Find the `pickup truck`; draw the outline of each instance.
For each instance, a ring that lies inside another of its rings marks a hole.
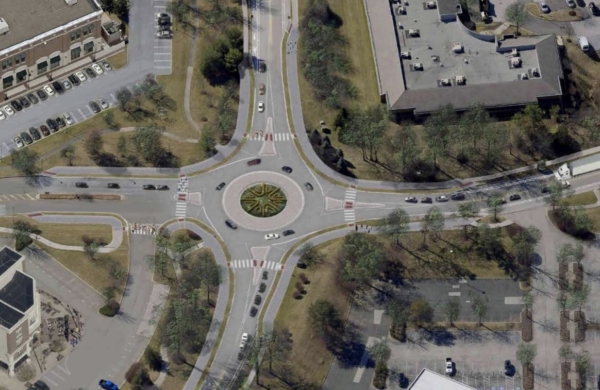
[[[453,363],[451,358],[449,357],[447,358],[446,359],[446,366],[445,370],[446,374],[451,375],[453,372]]]

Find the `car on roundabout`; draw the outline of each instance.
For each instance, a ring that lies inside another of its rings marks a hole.
[[[269,240],[278,239],[280,236],[278,234],[274,233],[270,233],[265,235],[265,240]]]
[[[291,174],[293,170],[291,167],[287,166],[283,166],[282,169],[285,172],[289,174]]]
[[[282,232],[282,236],[287,236],[295,234],[295,231],[290,229],[286,230]]]
[[[226,184],[225,182],[221,182],[216,188],[217,191],[220,191]]]
[[[418,199],[416,197],[412,196],[405,198],[405,202],[412,203],[418,203]]]
[[[313,191],[313,187],[311,183],[307,182],[304,185],[308,192],[309,191]]]
[[[232,221],[230,220],[226,220],[225,222],[226,226],[227,226],[232,229],[235,230],[238,228],[236,224]]]

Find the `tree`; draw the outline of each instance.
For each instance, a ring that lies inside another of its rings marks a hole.
[[[584,234],[593,231],[595,227],[594,221],[590,217],[582,206],[579,206],[575,208],[573,215],[573,224],[575,229],[578,234]]]
[[[84,146],[89,156],[94,159],[99,156],[103,149],[103,139],[99,131],[93,129],[88,135],[85,141]]]
[[[506,126],[500,123],[489,124],[484,127],[480,138],[484,141],[485,147],[485,152],[484,157],[486,164],[490,167],[494,166],[500,159],[505,151],[505,147],[508,141]]]
[[[400,240],[408,231],[409,224],[410,218],[407,212],[404,209],[398,208],[392,211],[387,217],[383,218],[382,223],[380,230],[384,234],[389,237],[395,240],[397,245],[401,247]]]
[[[401,126],[391,139],[392,150],[394,151],[393,159],[400,165],[401,174],[406,177],[407,170],[416,160],[420,153],[417,143],[416,135],[413,127],[409,126]]]
[[[129,104],[133,99],[133,95],[130,90],[126,87],[122,87],[116,92],[115,96],[119,105],[120,109],[127,112],[129,108]]]
[[[156,349],[152,347],[147,347],[144,353],[144,359],[152,371],[161,371],[163,367],[163,360],[160,353]]]
[[[332,334],[339,331],[342,326],[342,320],[338,311],[332,303],[324,299],[320,299],[310,305],[308,311],[308,320],[309,324],[314,331],[327,338]]]
[[[105,123],[109,128],[110,129],[118,129],[118,124],[115,122],[114,113],[113,111],[108,111],[102,115],[102,117]]]
[[[439,232],[443,230],[445,223],[444,215],[439,207],[433,205],[428,211],[424,219],[421,224],[421,232],[423,235],[423,243],[425,243],[427,236],[429,232],[433,232],[435,237],[439,237]]]
[[[452,129],[456,122],[456,115],[454,107],[450,104],[441,107],[430,116],[425,122],[424,127],[426,138],[426,142],[434,164],[437,166],[437,159],[439,156],[447,153],[450,144]]]
[[[566,317],[569,318],[568,312],[566,312],[567,309],[569,305],[568,298],[568,296],[562,291],[556,296],[556,301],[562,313],[563,312],[564,312]]]
[[[553,211],[555,211],[556,207],[561,204],[564,198],[571,195],[567,195],[561,182],[557,181],[552,181],[548,186],[549,194],[544,199],[545,203],[551,206]]]
[[[482,324],[482,319],[486,316],[488,309],[488,308],[485,301],[480,294],[474,293],[476,294],[471,294],[472,304],[472,310],[474,314],[478,317],[478,320],[479,324]]]
[[[215,134],[214,128],[210,126],[204,126],[201,133],[198,144],[199,149],[201,153],[204,157],[212,157],[216,152],[216,146],[217,142]]]
[[[117,144],[117,149],[121,156],[125,156],[126,155],[128,150],[127,145],[127,139],[124,134],[121,134],[119,137]]]
[[[520,25],[524,23],[527,19],[527,11],[524,3],[516,1],[508,6],[505,11],[504,15],[506,20],[511,23],[515,25],[517,30],[517,35],[519,35],[519,29]]]
[[[317,264],[322,262],[323,258],[321,252],[314,245],[309,242],[307,242],[301,246],[297,252],[297,255],[300,257],[301,261],[309,267]]]
[[[387,343],[385,339],[377,342],[370,347],[366,348],[371,358],[377,363],[384,363],[390,358],[391,350]]]
[[[578,264],[581,264],[585,257],[584,249],[582,243],[577,243],[574,247],[571,243],[566,243],[560,247],[556,258],[558,263],[562,264],[574,262]]]
[[[165,149],[162,144],[162,134],[163,128],[156,126],[150,126],[146,127],[139,127],[134,131],[132,139],[130,141],[136,150],[144,159],[146,161],[157,167],[174,167],[178,166],[178,160],[173,154]]]
[[[409,321],[409,305],[404,301],[400,299],[389,300],[386,306],[386,314],[390,317],[392,321],[399,324],[403,324]]]
[[[368,236],[364,234],[353,233],[344,237],[343,248],[346,254],[348,254],[342,270],[342,276],[345,280],[352,281],[372,287],[371,281],[378,273],[385,259],[385,253],[381,246],[371,242]]]
[[[36,165],[36,161],[39,155],[34,151],[28,148],[25,148],[20,150],[13,150],[11,153],[11,166],[16,170],[22,175],[30,177],[35,176],[41,172],[41,168]]]
[[[473,146],[473,150],[477,150],[477,143],[482,137],[482,133],[490,126],[488,126],[491,121],[489,114],[485,106],[479,102],[472,102],[468,111],[461,117],[460,127],[462,127],[467,134],[468,138],[472,141]]]
[[[458,217],[466,221],[467,220],[475,217],[479,214],[480,208],[478,204],[473,201],[468,202],[459,204],[458,211],[457,213]],[[468,224],[464,224],[463,229],[464,237],[467,238],[468,236]]]
[[[514,236],[513,241],[512,253],[519,264],[525,267],[530,267],[532,261],[535,248],[534,248],[541,238],[541,234],[540,230],[533,226],[530,226]]]
[[[261,366],[260,361],[266,346],[267,342],[264,336],[260,335],[256,335],[251,341],[248,347],[247,360],[250,366],[254,368],[256,378],[256,382],[260,387],[260,370]]]
[[[444,312],[448,320],[451,325],[454,325],[454,320],[455,322],[458,318],[460,313],[460,304],[458,300],[459,299],[454,298],[453,299],[449,299],[446,303],[444,307]]]
[[[113,13],[119,17],[119,19],[120,19],[126,23],[128,23],[129,19],[130,1],[128,0],[114,0],[113,7]]]
[[[572,309],[576,309],[580,311],[587,301],[590,293],[590,289],[589,285],[584,285],[579,288],[571,288],[569,291],[569,295],[567,299],[567,307]]]
[[[589,351],[584,350],[579,353],[575,355],[576,370],[579,375],[581,382],[585,382],[585,379],[592,365]]]
[[[28,222],[25,221],[15,220],[12,227],[13,230],[12,235],[15,240],[15,248],[18,252],[25,248],[33,242],[31,235],[35,234],[39,235],[42,231],[35,227]]]
[[[269,365],[269,369],[270,373],[273,373],[273,363],[279,361],[283,360],[286,349],[285,341],[283,335],[273,330],[269,330],[263,335],[264,339],[264,358],[268,361]]]
[[[98,251],[99,247],[98,243],[94,240],[90,241],[92,242],[86,243],[85,243],[83,248],[85,253],[90,260],[95,260],[96,255]]]
[[[100,4],[102,9],[106,12],[109,13],[113,13],[114,0],[100,0]]]
[[[62,149],[60,153],[62,158],[63,158],[67,159],[68,163],[69,166],[73,166],[72,161],[75,155],[75,149],[72,144],[67,145],[64,149]]]
[[[534,301],[534,297],[531,293],[530,291],[526,291],[522,296],[522,300],[523,304],[524,305],[526,310],[530,310],[533,305]]]
[[[165,275],[164,273],[168,264],[170,260],[167,254],[161,250],[157,250],[154,256],[150,256],[147,258],[149,267],[153,267],[154,271],[159,273],[163,278]]]
[[[572,350],[568,344],[563,344],[559,349],[558,353],[560,358],[564,360],[564,361],[568,361],[574,357],[574,354]]]
[[[494,219],[497,223],[498,221],[497,215],[503,210],[503,209],[505,201],[503,197],[502,197],[498,194],[492,194],[487,200],[487,204],[490,209],[493,213]]]
[[[419,298],[414,300],[411,304],[409,308],[409,321],[416,326],[421,327],[432,322],[434,313],[433,309],[426,300]]]
[[[516,353],[516,357],[523,365],[527,365],[532,362],[535,358],[537,354],[537,348],[536,344],[526,344],[520,343]]]
[[[478,227],[477,244],[479,252],[485,254],[486,258],[490,259],[496,257],[502,253],[504,249],[500,240],[500,234],[498,234],[499,231],[495,228],[490,228],[488,224],[483,224]]]

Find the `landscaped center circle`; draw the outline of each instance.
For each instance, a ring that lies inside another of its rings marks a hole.
[[[263,218],[271,217],[276,215],[283,211],[287,203],[287,198],[284,192],[279,187],[269,184],[261,183],[252,186],[245,189],[241,195],[240,200],[241,205],[244,211],[249,214],[256,217]]]

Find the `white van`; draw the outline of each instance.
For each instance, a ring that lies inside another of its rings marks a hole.
[[[580,48],[583,52],[587,52],[590,48],[589,43],[586,37],[579,37],[578,39],[578,43]]]

